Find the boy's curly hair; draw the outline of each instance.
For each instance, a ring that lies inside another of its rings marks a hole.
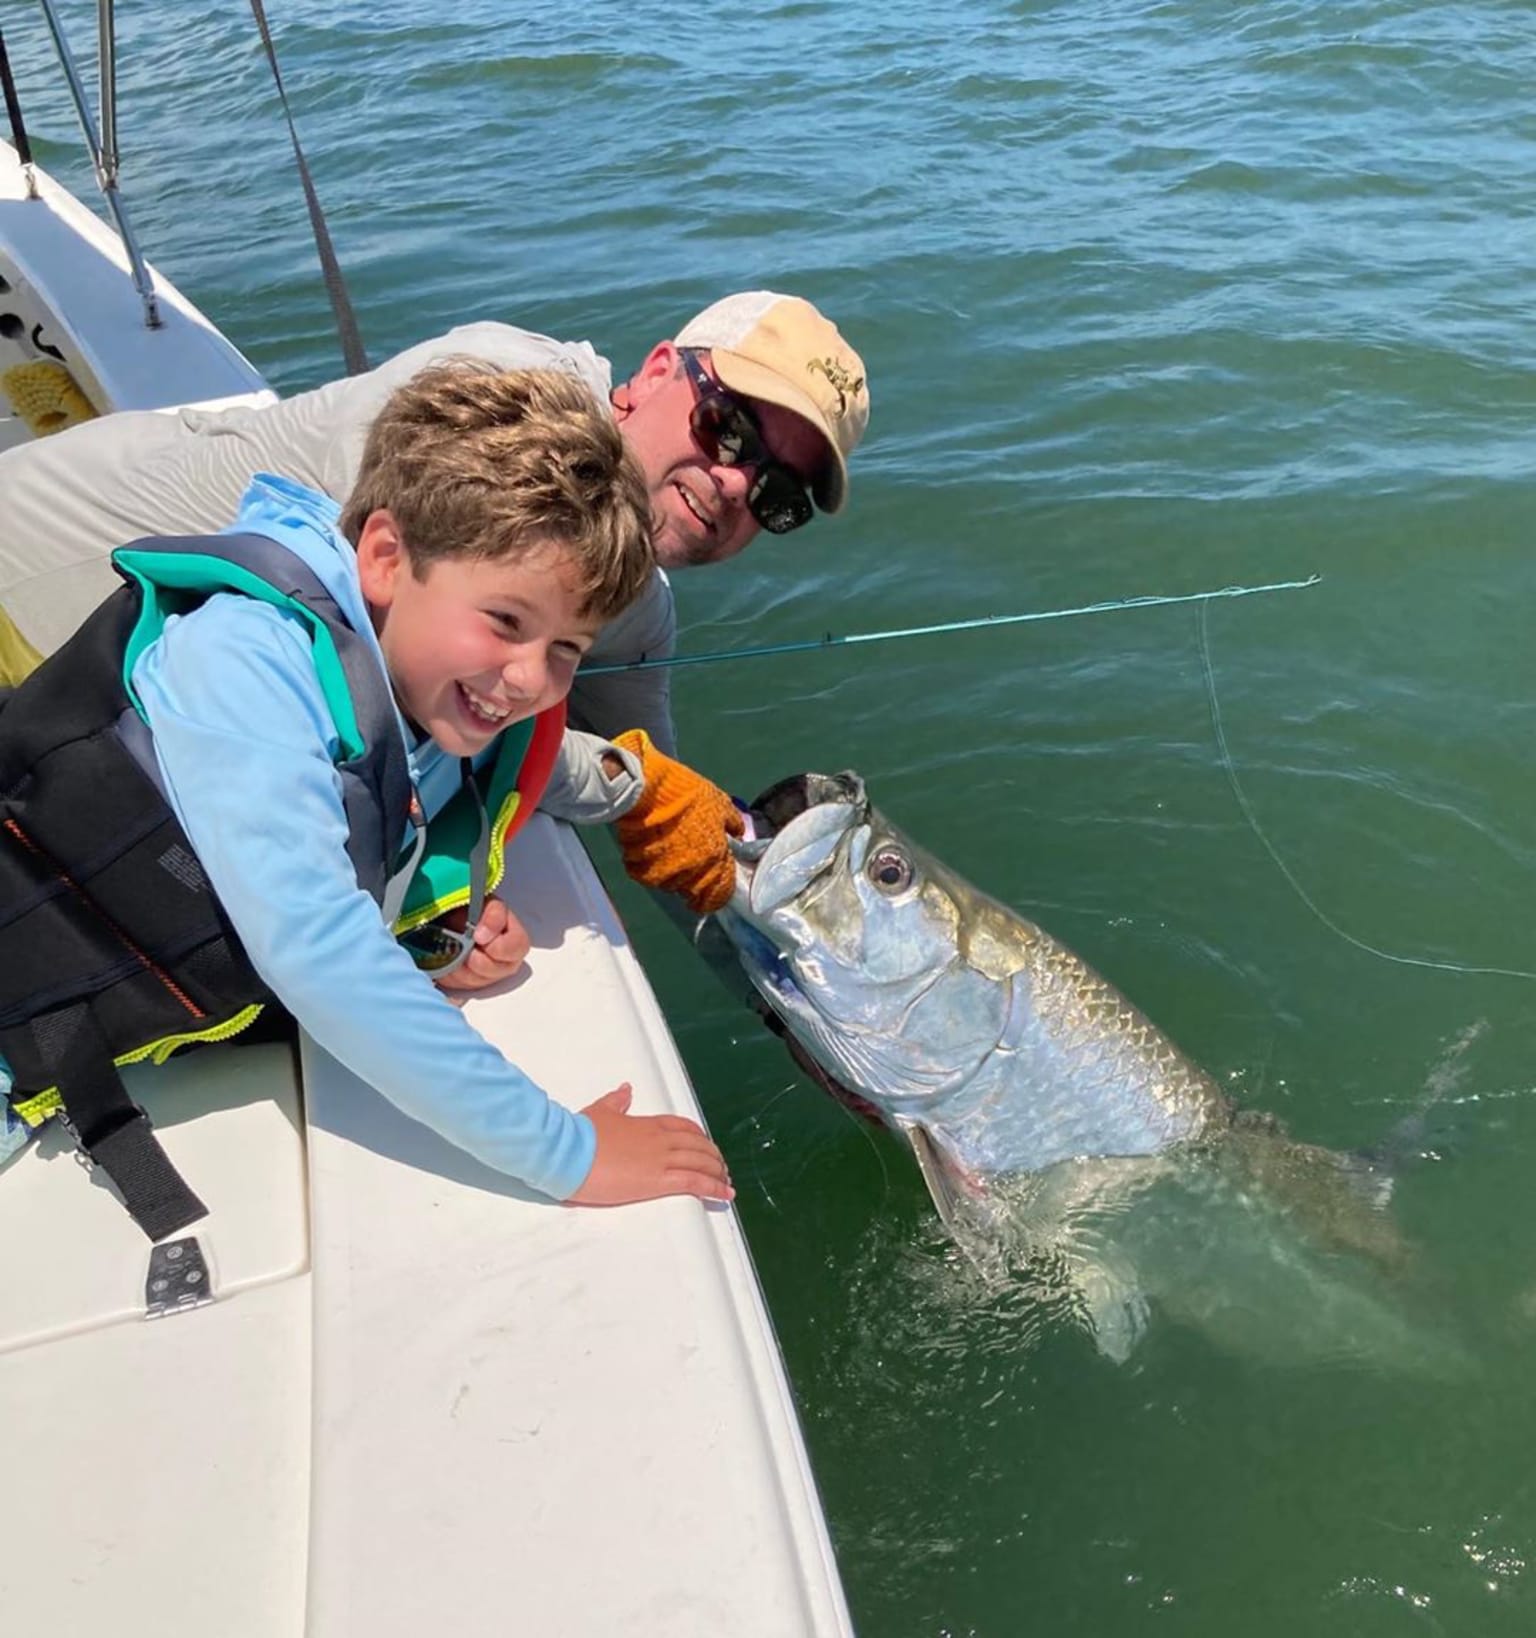
[[[467,357],[430,365],[391,394],[369,430],[356,482],[342,510],[341,530],[355,546],[369,514],[387,508],[401,530],[417,575],[439,558],[503,559],[551,544],[566,548],[579,576],[583,616],[610,620],[637,599],[653,571],[652,518],[646,479],[612,419],[577,378],[555,369],[499,370]]]

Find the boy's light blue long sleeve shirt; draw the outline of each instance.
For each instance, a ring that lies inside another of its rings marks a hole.
[[[256,970],[305,1030],[334,1057],[405,1112],[489,1165],[562,1199],[584,1182],[596,1151],[591,1122],[561,1106],[482,1038],[419,970],[384,925],[378,905],[361,889],[346,851],[347,830],[335,762],[338,738],[321,690],[305,624],[291,612],[234,594],[217,594],[189,615],[174,617],[135,665],[132,682],[148,720],[169,799]],[[231,532],[258,532],[292,550],[313,568],[385,667],[358,583],[353,550],[335,526],[340,513],[333,501],[291,481],[262,474],[253,481]],[[459,763],[427,739],[416,745],[402,720],[420,798],[430,816],[459,788]]]

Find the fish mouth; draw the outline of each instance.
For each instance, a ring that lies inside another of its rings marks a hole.
[[[868,818],[869,806],[862,778],[850,771],[832,775],[808,772],[787,777],[764,790],[749,806],[753,839],[730,843],[737,867],[737,884],[731,907],[748,916],[765,917],[794,897],[835,857],[844,836]]]
[[[813,808],[831,804],[868,808],[863,778],[849,769],[834,775],[804,772],[783,778],[760,793],[749,805],[760,836],[774,837],[796,819]]]

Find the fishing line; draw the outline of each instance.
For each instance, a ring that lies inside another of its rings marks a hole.
[[[1264,832],[1239,781],[1225,734],[1218,698],[1210,650],[1208,628],[1208,602],[1202,602],[1197,612],[1198,633],[1209,708],[1216,742],[1225,774],[1235,799],[1247,823],[1282,875],[1305,905],[1322,924],[1347,943],[1378,958],[1397,964],[1470,975],[1487,975],[1536,980],[1536,972],[1490,966],[1472,966],[1398,954],[1378,948],[1354,936],[1329,917],[1311,897]]]
[[[1320,582],[1321,576],[1314,574],[1305,579],[1255,586],[1231,586],[1209,591],[1172,595],[1145,595],[1064,609],[978,617],[924,626],[839,635],[829,632],[820,638],[732,650],[682,655],[581,668],[583,677],[777,655],[851,645],[1066,618],[1138,608],[1197,602],[1204,604],[1215,598],[1233,598],[1310,587]]]

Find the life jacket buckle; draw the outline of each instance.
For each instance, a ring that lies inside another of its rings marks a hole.
[[[97,1162],[93,1159],[85,1145],[77,1128],[65,1110],[61,1106],[53,1116],[68,1135],[73,1145],[73,1159],[88,1175],[97,1169]]]
[[[196,1236],[189,1236],[173,1241],[151,1246],[145,1285],[145,1318],[150,1319],[160,1318],[210,1304],[215,1300],[207,1259]]]

